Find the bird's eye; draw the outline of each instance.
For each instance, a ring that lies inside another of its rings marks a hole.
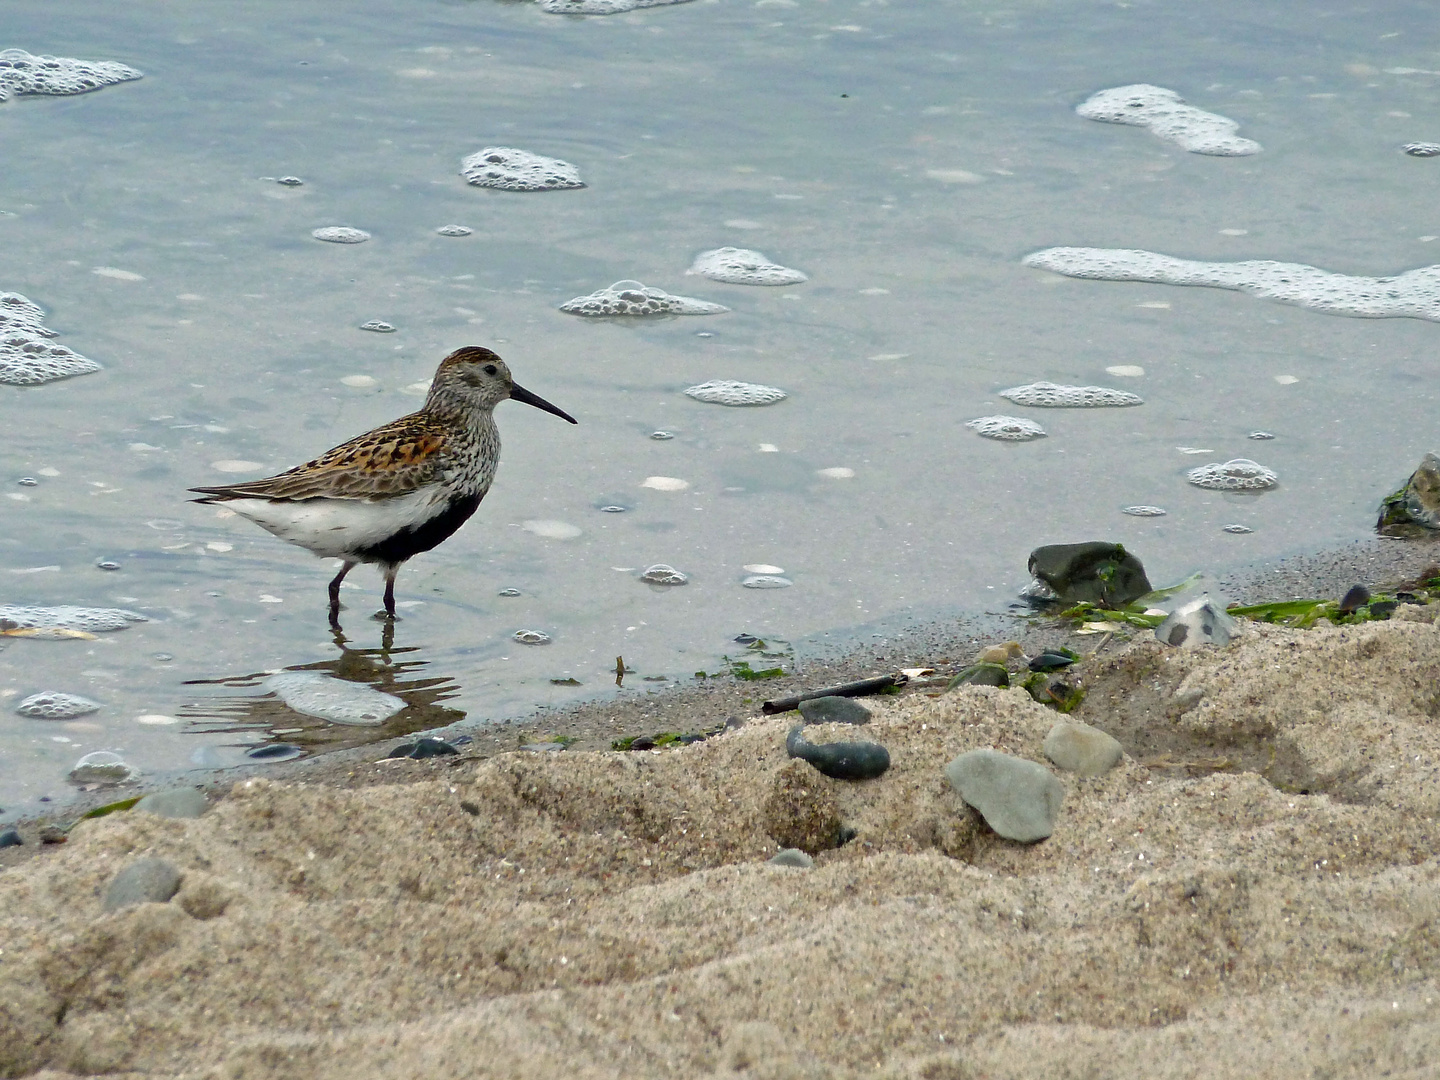
[[[491,363],[490,365],[486,365],[484,369],[487,374],[493,376],[497,374],[497,367]]]

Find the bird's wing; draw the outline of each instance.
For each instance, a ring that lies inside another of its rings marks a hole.
[[[210,497],[197,501],[214,502],[237,498],[260,498],[298,500],[321,497],[341,499],[380,500],[405,495],[442,478],[452,431],[426,413],[416,413],[402,418],[343,443],[311,461],[271,477],[232,485],[190,489]]]

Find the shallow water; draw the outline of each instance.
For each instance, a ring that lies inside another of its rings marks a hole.
[[[84,752],[112,748],[146,773],[240,759],[247,745],[275,737],[312,748],[370,736],[288,712],[259,685],[263,671],[310,665],[407,697],[408,682],[427,682],[385,735],[612,692],[617,654],[643,689],[719,667],[740,631],[791,640],[883,621],[1009,603],[1037,544],[1105,537],[1135,549],[1157,581],[1368,535],[1378,503],[1436,443],[1435,324],[1336,317],[1209,289],[1065,279],[1021,266],[1023,255],[1048,246],[1135,247],[1200,260],[1276,259],[1375,277],[1440,261],[1436,160],[1405,156],[1402,144],[1437,137],[1436,35],[1421,5],[1320,18],[1294,5],[916,5],[708,0],[603,18],[554,17],[529,3],[358,3],[311,13],[292,5],[195,3],[163,11],[66,2],[7,7],[2,47],[132,64],[145,78],[74,98],[17,97],[0,105],[7,164],[0,178],[1,285],[42,305],[59,342],[104,364],[103,372],[32,388],[0,387],[0,603],[87,604],[138,609],[152,620],[90,641],[9,640],[0,657],[0,805],[13,815],[43,795],[64,798],[66,772]],[[467,528],[402,571],[393,668],[380,653],[378,574],[352,573],[342,652],[324,623],[329,564],[187,499],[185,488],[269,474],[414,407],[440,356],[465,343],[495,347],[523,385],[577,416],[579,428],[513,403],[498,412],[506,449],[496,485]],[[1190,154],[1142,129],[1082,120],[1073,107],[1098,89],[1145,80],[1236,121],[1264,152],[1231,160]],[[516,194],[465,185],[460,159],[497,144],[573,162],[586,188]],[[728,314],[643,321],[575,318],[558,305],[623,279],[726,305]],[[751,248],[811,279],[778,289],[724,284],[683,273],[701,250]],[[1023,409],[996,392],[1035,380],[1132,390],[1146,403],[1126,409]],[[1187,468],[1248,457],[1278,472],[1279,487],[1257,495],[1203,491],[1185,482]],[[720,378],[780,387],[790,396],[771,406],[735,409],[691,400],[684,388]],[[83,694],[105,707],[73,722],[22,718],[12,707],[41,689]],[[1027,443],[988,441],[963,426],[977,416],[1019,412],[1049,434]],[[741,588],[753,563],[781,569],[790,588]],[[363,228],[373,239],[350,246],[311,239],[321,226]],[[690,576],[682,587],[638,580],[656,562]],[[642,486],[656,475],[688,481],[683,491]],[[543,630],[551,645],[517,643],[519,629]],[[1164,508],[1165,516],[1125,516],[1136,503]]]

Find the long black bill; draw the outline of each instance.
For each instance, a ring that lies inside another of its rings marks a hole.
[[[510,397],[514,400],[530,405],[553,414],[573,424],[578,424],[577,420],[559,408],[535,394],[517,385],[512,385]]]

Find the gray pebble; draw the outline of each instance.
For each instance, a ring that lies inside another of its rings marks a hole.
[[[1223,605],[1203,594],[1196,599],[1175,609],[1154,631],[1157,640],[1178,648],[1193,648],[1205,645],[1227,646],[1235,633],[1236,621],[1227,613]]]
[[[766,862],[770,865],[808,869],[814,867],[814,862],[811,856],[799,848],[784,848]]]
[[[827,696],[803,701],[797,706],[806,723],[842,723],[856,725],[870,723],[872,713],[866,706],[848,697],[836,696]]]
[[[841,780],[861,780],[874,778],[883,774],[890,767],[890,756],[884,747],[872,742],[841,742],[821,744],[812,744],[803,738],[804,724],[796,724],[787,735],[786,748],[790,757],[803,759],[824,775]]]
[[[0,848],[23,845],[23,840],[20,836],[17,829],[12,826],[0,831]]]
[[[166,818],[199,818],[208,807],[208,801],[203,791],[195,787],[183,787],[175,789],[151,793],[141,798],[134,808],[137,811],[144,811]]]
[[[1063,786],[1050,771],[1038,763],[987,749],[977,749],[958,756],[945,767],[948,780],[964,801],[980,813],[992,830],[1004,838],[1020,842],[1034,842],[1050,836],[1064,796]]]
[[[1073,721],[1063,721],[1056,724],[1044,740],[1043,750],[1047,758],[1058,767],[1084,777],[1100,776],[1115,766],[1123,756],[1121,744],[1106,732],[1086,724]]]
[[[131,905],[149,902],[167,903],[180,887],[181,873],[170,861],[160,858],[150,857],[134,861],[121,870],[112,881],[104,899],[104,910],[109,913]]]

